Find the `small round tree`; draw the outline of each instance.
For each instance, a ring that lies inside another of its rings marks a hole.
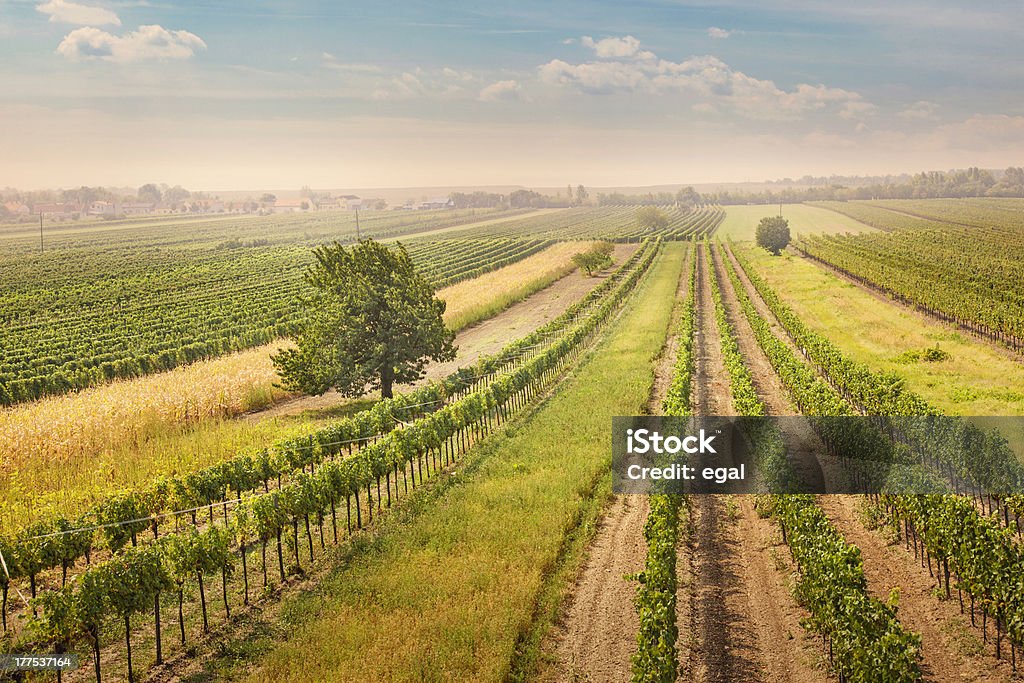
[[[763,217],[756,228],[756,241],[758,245],[775,255],[779,255],[784,248],[789,244],[791,238],[787,219],[780,216]]]
[[[639,226],[645,230],[651,232],[658,232],[665,229],[669,223],[669,218],[667,214],[659,208],[655,206],[645,206],[640,208],[636,212],[636,219]]]
[[[415,268],[405,249],[399,244],[394,250],[367,238],[349,249],[339,244],[319,247],[314,251],[316,262],[305,274],[314,292],[303,301],[307,314],[296,339],[297,348],[282,350],[272,359],[287,388],[311,394],[322,394],[332,387],[345,396],[355,397],[378,387],[383,398],[392,398],[394,383],[410,383],[422,377],[427,360],[446,361],[455,358],[454,333],[447,329],[443,320],[446,303],[435,296],[435,289]]]
[[[587,277],[592,277],[597,273],[613,264],[612,255],[615,246],[608,242],[600,242],[588,251],[575,254],[572,258],[573,263],[586,273]]]

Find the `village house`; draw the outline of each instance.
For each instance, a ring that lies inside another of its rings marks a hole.
[[[325,211],[328,210],[339,210],[344,208],[342,202],[344,201],[340,198],[328,197],[322,197],[317,200],[317,210]]]
[[[62,220],[76,217],[80,212],[80,208],[72,204],[54,203],[37,203],[32,208],[32,214],[41,215],[45,218],[57,220]]]
[[[147,215],[153,212],[154,208],[154,203],[135,202],[137,203],[126,203],[121,206],[121,215],[129,216],[138,215]]]
[[[24,216],[30,214],[31,212],[28,206],[20,202],[11,200],[11,201],[5,202],[4,206],[8,213],[18,216]]]
[[[98,200],[91,203],[87,212],[90,216],[101,216],[108,217],[118,215],[118,207],[116,203],[104,200]]]
[[[308,199],[300,198],[299,199],[277,200],[270,209],[274,213],[294,213],[307,211],[311,208],[311,204]]]
[[[454,208],[454,201],[449,197],[440,197],[436,198],[433,198],[419,204],[418,208],[422,210],[439,209],[447,209]]]

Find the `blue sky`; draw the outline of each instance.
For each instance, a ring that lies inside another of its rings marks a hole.
[[[866,0],[857,3],[736,0],[711,4],[681,1],[464,3],[391,1],[371,3],[106,0],[9,0],[0,3],[0,184],[26,188],[156,181],[215,189],[513,184],[561,186],[568,182],[603,185],[759,180],[786,176],[897,172],[979,165],[994,167],[1024,164],[1024,2],[994,1],[974,9],[970,3]]]

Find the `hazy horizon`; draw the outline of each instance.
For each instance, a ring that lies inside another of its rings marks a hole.
[[[885,175],[976,166],[996,168],[1024,164],[1024,50],[1019,41],[1024,19],[1018,2],[1002,1],[967,10],[951,2],[866,2],[847,7],[824,2],[734,0],[712,6],[686,0],[655,0],[640,7],[604,2],[520,3],[477,11],[452,3],[397,2],[368,8],[326,3],[162,3],[145,0],[19,0],[0,5],[0,73],[6,86],[0,105],[0,185],[24,189],[156,183],[227,192],[274,188],[406,188],[480,186],[564,187],[568,183],[608,187],[755,182],[808,175]]]

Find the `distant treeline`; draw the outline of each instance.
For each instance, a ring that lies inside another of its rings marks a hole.
[[[789,203],[822,200],[951,198],[978,197],[1024,197],[1024,168],[1011,167],[998,174],[987,170],[976,168],[950,172],[931,171],[915,174],[906,182],[873,183],[857,186],[835,184],[824,186],[785,188],[754,193],[738,191],[721,191],[702,195],[703,202],[723,204]]]
[[[703,202],[702,196],[691,187],[687,186],[674,193],[668,192],[649,193],[633,195],[629,195],[621,193],[598,194],[598,203],[603,206],[610,205],[661,205],[682,204],[695,205]]]
[[[781,187],[756,192],[735,190],[699,193],[692,187],[684,187],[675,192],[650,192],[641,194],[597,193],[593,200],[583,186],[568,189],[568,195],[547,196],[532,190],[517,190],[508,195],[482,192],[450,194],[457,208],[489,208],[494,207],[531,208],[562,207],[585,205],[689,205],[714,204],[724,205],[793,203],[824,200],[952,198],[975,197],[1024,197],[1024,167],[1010,167],[1001,172],[972,167],[965,170],[924,172],[913,175],[883,176],[858,176],[805,177],[794,181],[787,178],[777,182]]]
[[[688,204],[693,205],[701,203],[701,196],[691,187],[685,187],[674,193],[664,192],[629,195],[621,193],[598,193],[595,200],[582,184],[575,187],[568,186],[566,195],[559,194],[554,196],[542,194],[536,191],[523,189],[514,191],[507,195],[480,191],[469,193],[454,192],[450,196],[456,208],[562,208],[574,206],[593,205],[605,206],[614,205],[659,205]]]
[[[575,189],[571,186],[567,186],[567,196],[559,194],[555,196],[545,195],[535,191],[523,189],[516,190],[507,195],[498,193],[490,193],[479,191],[468,193],[455,192],[448,195],[454,204],[454,208],[563,208],[591,204],[589,200],[589,193],[583,185],[578,185]]]
[[[33,205],[44,203],[68,203],[80,206],[87,206],[95,201],[126,202],[140,202],[180,204],[192,200],[205,200],[213,198],[205,192],[192,192],[178,185],[171,187],[165,184],[148,183],[136,189],[125,187],[95,187],[83,186],[76,188],[53,190],[22,191],[12,187],[0,188],[0,204],[15,202]]]

